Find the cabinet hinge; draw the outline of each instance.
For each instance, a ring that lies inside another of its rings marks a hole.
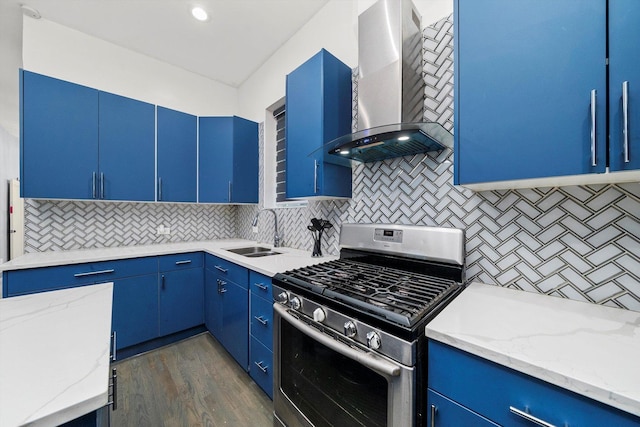
[[[605,65],[607,65],[608,67],[609,63],[609,58],[605,58]]]

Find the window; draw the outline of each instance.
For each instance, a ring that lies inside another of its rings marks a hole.
[[[285,125],[286,110],[285,97],[267,108],[265,123],[264,148],[264,188],[263,199],[265,208],[273,208],[300,207],[307,206],[307,201],[293,200],[286,199],[286,139]]]

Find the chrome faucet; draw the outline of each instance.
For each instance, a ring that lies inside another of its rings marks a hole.
[[[253,227],[257,227],[258,223],[258,218],[261,212],[266,211],[270,211],[273,213],[274,217],[275,228],[274,239],[274,247],[280,247],[281,245],[281,237],[279,234],[278,226],[278,222],[276,213],[274,209],[261,209],[263,210],[259,210],[253,220],[252,225]]]

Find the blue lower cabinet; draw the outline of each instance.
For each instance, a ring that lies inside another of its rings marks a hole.
[[[222,344],[240,365],[246,370],[248,366],[248,333],[249,329],[248,320],[248,290],[245,288],[233,282],[227,282],[222,289],[222,294],[221,303],[223,315],[222,338]]]
[[[113,295],[112,330],[116,332],[116,348],[120,349],[144,342],[158,337],[158,274],[121,279],[114,281]]]
[[[273,400],[273,354],[271,350],[266,347],[259,341],[255,337],[251,337],[251,363],[249,367],[249,372],[252,378],[267,394]]]
[[[163,272],[159,273],[159,290],[160,312],[159,331],[160,336],[167,335],[204,324],[204,281],[202,268],[193,268],[177,271]]]
[[[443,396],[474,413],[500,425],[530,427],[532,422],[524,418],[530,415],[553,425],[564,426],[594,426],[639,427],[640,418],[570,391],[436,341],[430,340],[428,350],[428,409],[433,405],[444,405],[438,411],[437,417],[453,420],[452,424],[441,425],[486,425],[484,424],[470,424],[456,421],[467,419],[453,415],[444,414],[446,406],[438,396]],[[516,414],[511,408],[522,411],[521,415]]]

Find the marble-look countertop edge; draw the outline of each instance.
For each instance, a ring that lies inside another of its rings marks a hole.
[[[181,242],[134,246],[82,249],[33,253],[28,253],[6,263],[0,265],[0,272],[26,269],[118,260],[202,251],[271,277],[280,272],[336,259],[336,256],[312,257],[310,252],[286,247],[273,248],[273,245],[242,239],[219,239],[221,240],[186,242]],[[256,245],[272,248],[282,254],[267,257],[251,258],[229,252],[224,249],[235,248]]]
[[[510,337],[501,330],[501,336],[494,341],[488,339],[492,331],[481,331],[482,339],[478,339],[478,331],[474,331],[474,322],[469,318],[475,314],[470,312],[469,306],[457,304],[455,300],[426,327],[424,332],[427,337],[520,372],[637,416],[640,416],[640,392],[623,394],[608,387],[604,383],[598,384],[597,377],[587,378],[588,368],[577,369],[567,364],[563,366],[538,360],[527,353],[526,347],[510,352],[500,348],[503,343],[522,338],[517,336]],[[462,295],[467,293],[466,298],[474,296],[473,292],[488,291],[503,298],[499,303],[510,296],[515,297],[520,301],[530,299],[534,302],[545,302],[556,311],[560,311],[564,305],[578,321],[583,321],[591,311],[600,315],[605,311],[617,314],[613,319],[606,319],[607,322],[619,322],[620,327],[634,327],[620,318],[634,318],[637,313],[625,316],[628,312],[624,310],[575,301],[478,283],[473,283]],[[593,341],[588,344],[596,348],[601,344],[596,343],[597,333],[589,336]],[[559,345],[548,350],[551,354],[561,352],[563,348]],[[532,311],[527,313],[520,312],[519,316],[536,318]],[[626,355],[637,361],[640,354]],[[515,305],[514,310],[526,310],[526,307]],[[567,338],[559,334],[558,343],[562,342]],[[497,319],[492,319],[497,328],[501,327]],[[486,310],[486,305],[482,304],[480,311]],[[466,326],[470,326],[468,331],[461,331]],[[636,325],[637,331],[640,335],[640,326]]]

